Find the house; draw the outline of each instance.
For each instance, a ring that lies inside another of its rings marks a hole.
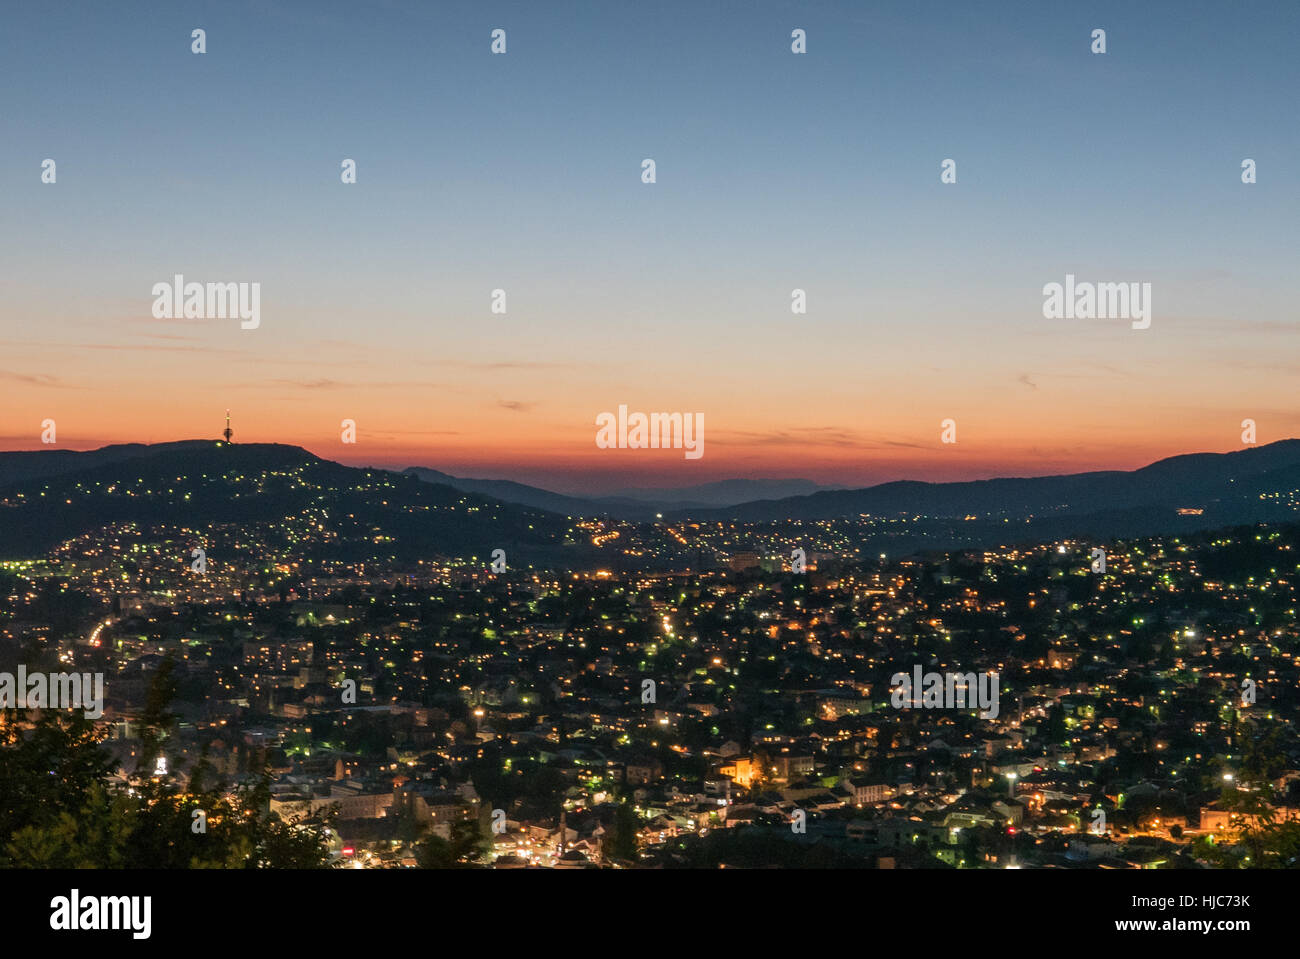
[[[853,777],[841,781],[841,785],[848,794],[848,801],[853,805],[862,806],[885,801],[891,798],[895,795],[896,790],[884,780],[864,777]]]
[[[1075,861],[1094,861],[1113,858],[1117,851],[1117,845],[1106,837],[1089,834],[1082,834],[1071,837],[1065,858]]]

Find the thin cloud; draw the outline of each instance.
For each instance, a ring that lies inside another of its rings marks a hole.
[[[309,381],[300,381],[296,380],[280,379],[272,381],[280,385],[312,390],[321,389],[336,389],[348,385],[337,381],[323,378]]]
[[[451,366],[461,368],[484,370],[522,369],[532,370],[563,369],[573,368],[576,364],[566,363],[555,363],[531,361],[524,361],[478,362],[451,360],[435,361],[437,365]]]
[[[448,430],[440,431],[412,431],[396,430],[373,429],[367,430],[368,434],[375,436],[456,436],[463,435],[461,431]]]
[[[152,344],[113,344],[40,341],[8,341],[0,341],[0,345],[10,347],[35,348],[54,351],[95,350],[121,351],[206,353],[232,355],[245,355],[248,351],[196,346],[171,346]]]
[[[309,390],[329,390],[346,389],[363,390],[386,389],[411,389],[418,388],[439,389],[446,388],[441,385],[427,382],[408,381],[360,382],[351,382],[322,378],[304,380],[280,378],[265,383],[243,384],[241,388],[256,388],[274,385]]]
[[[74,386],[63,382],[57,377],[46,374],[27,374],[4,370],[0,370],[0,379],[23,383],[33,386],[60,389],[84,389],[85,387]]]
[[[133,344],[129,345],[105,344],[60,344],[62,348],[135,352],[162,352],[201,353],[217,355],[244,355],[248,351],[224,349],[200,346],[169,346],[149,344]]]
[[[762,432],[740,431],[725,431],[720,434],[725,437],[734,437],[740,441],[754,445],[781,445],[822,446],[840,448],[875,449],[898,447],[929,449],[921,445],[890,440],[871,439],[855,432],[834,427],[814,427]]]

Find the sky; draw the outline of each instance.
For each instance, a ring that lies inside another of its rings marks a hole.
[[[1137,467],[1169,454],[1240,449],[1243,419],[1254,419],[1259,443],[1300,435],[1298,317],[1300,5],[1292,3],[837,2],[585,3],[224,2],[218,3],[4,5],[0,29],[0,449],[40,449],[43,420],[54,419],[58,449],[217,436],[230,407],[237,441],[292,443],[339,462],[518,480],[566,492],[686,485],[732,477],[803,477],[839,486]],[[1070,274],[1080,281],[1151,283],[1151,327],[1135,331],[1127,319],[1045,319],[1043,287]],[[705,454],[597,447],[596,416],[619,409],[703,414]],[[153,287],[179,273],[188,281],[260,283],[260,326],[246,331],[235,318],[155,318]],[[1242,159],[1256,161],[1257,183],[1241,183]],[[806,30],[807,53],[791,53],[793,29]],[[792,290],[806,291],[807,313],[791,313]],[[206,30],[206,53],[191,53],[193,28]],[[356,161],[356,184],[340,182],[343,159]],[[490,52],[493,29],[506,30],[506,53]],[[1091,53],[1093,29],[1106,30],[1106,53]],[[490,312],[494,289],[506,290],[506,313]],[[940,442],[944,419],[956,421],[956,443]],[[656,183],[642,183],[642,159],[655,160]],[[941,183],[943,160],[955,160],[957,182]],[[44,159],[56,160],[56,183],[41,182]],[[343,420],[356,422],[356,443],[343,443]]]

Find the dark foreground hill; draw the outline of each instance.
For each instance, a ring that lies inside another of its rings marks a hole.
[[[171,526],[200,530],[228,523],[259,531],[270,547],[339,559],[415,559],[440,557],[489,556],[493,549],[503,548],[515,559],[560,560],[571,552],[568,521],[553,514],[504,503],[388,471],[350,468],[317,457],[298,447],[270,444],[230,444],[204,441],[153,447],[109,448],[115,453],[49,454],[56,462],[40,463],[40,454],[0,454],[0,475],[20,476],[0,486],[0,558],[38,556],[68,538],[117,524],[132,523],[142,527]]]

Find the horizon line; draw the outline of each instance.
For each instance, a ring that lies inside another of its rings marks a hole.
[[[819,488],[807,494],[791,494],[797,496],[825,492],[871,489],[895,483],[916,483],[928,485],[954,485],[1002,480],[1037,479],[1104,473],[1133,473],[1158,463],[1186,456],[1204,455],[1223,456],[1299,441],[1300,437],[1285,437],[1263,443],[1242,444],[1240,448],[1226,451],[1194,450],[1150,459],[1132,469],[1112,468],[1092,468],[1069,472],[1052,472],[1012,475],[996,475],[975,479],[944,480],[920,479],[903,476],[862,485],[820,483],[807,477],[787,474],[777,477],[734,475],[719,479],[705,480],[674,486],[652,486],[624,484],[626,490],[675,492],[740,480],[756,482],[811,482]],[[119,447],[156,447],[206,443],[235,446],[274,446],[300,450],[320,460],[351,469],[368,469],[401,474],[414,468],[444,473],[454,479],[481,482],[509,482],[557,495],[579,499],[613,496],[613,492],[564,492],[502,475],[476,476],[453,474],[439,467],[413,463],[403,466],[368,463],[349,463],[317,452],[302,444],[276,441],[256,441],[244,443],[219,437],[198,437],[154,442],[130,441],[109,443],[82,449],[67,447],[23,449],[0,449],[0,455],[54,453],[88,454]],[[610,481],[615,478],[605,473]]]

